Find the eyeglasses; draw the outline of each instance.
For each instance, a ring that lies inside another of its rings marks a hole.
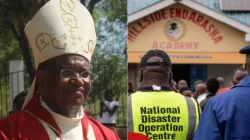
[[[93,74],[88,71],[83,71],[79,73],[73,70],[67,69],[62,69],[61,72],[60,76],[63,78],[67,78],[72,79],[76,77],[76,76],[85,80],[85,79],[87,80],[93,78]]]

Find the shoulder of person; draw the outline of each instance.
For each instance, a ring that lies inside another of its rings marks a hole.
[[[38,119],[37,119],[27,112],[25,111],[18,111],[1,120],[0,121],[0,136],[1,134],[0,138],[4,136],[5,136],[9,139],[16,139],[22,137],[27,137],[27,139],[34,139],[34,137],[38,138],[47,139],[46,134],[45,136],[43,132],[45,132],[44,128]],[[36,131],[34,131],[34,126],[35,128]],[[28,132],[33,132],[31,133]]]
[[[115,105],[115,106],[119,106],[119,101],[113,101]]]
[[[111,130],[103,125],[99,122],[89,117],[87,118],[93,123],[91,123],[93,128],[95,132],[98,131],[101,133],[102,133],[103,137],[106,137],[107,139],[108,140],[120,140],[118,136]],[[95,129],[99,129],[100,130],[95,130]]]

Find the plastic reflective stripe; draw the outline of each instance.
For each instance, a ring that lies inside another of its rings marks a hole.
[[[188,114],[189,118],[188,125],[188,131],[187,135],[186,140],[191,140],[193,136],[194,132],[196,128],[196,118],[197,120],[196,112],[197,114],[196,110],[196,106],[192,100],[191,98],[187,97],[185,97],[187,103],[188,109]]]
[[[132,107],[132,100],[131,102],[132,95],[131,95],[129,96],[128,97],[128,129],[127,127],[129,133],[130,132],[134,132],[133,128],[134,128],[133,124],[133,120]]]

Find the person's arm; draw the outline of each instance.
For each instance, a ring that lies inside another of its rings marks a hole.
[[[106,104],[103,104],[103,107],[104,105],[106,109],[110,116],[112,116],[117,110],[119,106],[119,104],[117,101],[116,104],[111,108],[107,107]]]
[[[193,140],[223,140],[223,137],[221,135],[219,124],[217,116],[215,110],[213,108],[213,100],[210,100],[207,104],[201,116],[201,118],[194,136]]]

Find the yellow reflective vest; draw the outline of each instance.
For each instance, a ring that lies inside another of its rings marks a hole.
[[[151,140],[191,140],[192,138],[198,123],[200,115],[199,111],[199,107],[196,101],[192,98],[186,97],[173,91],[153,91],[141,92],[139,91],[129,96],[128,103],[128,132],[135,132],[143,134],[147,136]]]

